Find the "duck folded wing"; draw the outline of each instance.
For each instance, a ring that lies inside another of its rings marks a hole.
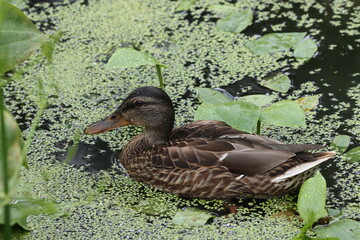
[[[223,139],[225,140],[217,139],[194,138],[183,140],[175,141],[166,146],[162,146],[160,150],[156,149],[157,154],[151,154],[150,160],[153,166],[159,168],[170,168],[195,169],[203,167],[226,167],[229,171],[238,174],[253,175],[266,172],[276,167],[285,162],[289,159],[297,155],[298,152],[302,153],[308,150],[323,147],[320,145],[305,145],[267,144],[269,145],[254,143],[246,139]],[[311,154],[302,154],[306,156]]]

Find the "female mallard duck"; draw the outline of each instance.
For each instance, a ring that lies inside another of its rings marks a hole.
[[[163,90],[155,87],[142,87],[133,91],[124,101],[116,111],[103,120],[93,124],[84,130],[85,134],[96,134],[127,125],[135,125],[144,127],[144,131],[132,139],[124,148],[119,156],[119,161],[128,172],[130,176],[149,185],[180,196],[207,198],[265,198],[279,196],[298,189],[302,182],[313,175],[316,166],[330,158],[335,152],[308,153],[307,151],[321,148],[324,146],[312,144],[285,144],[281,142],[264,136],[254,135],[234,129],[225,123],[218,121],[202,120],[189,123],[181,127],[173,129],[175,115],[171,99]]]

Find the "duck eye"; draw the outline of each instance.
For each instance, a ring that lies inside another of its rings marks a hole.
[[[141,107],[144,103],[144,102],[140,100],[136,100],[134,103],[135,106],[137,107]]]

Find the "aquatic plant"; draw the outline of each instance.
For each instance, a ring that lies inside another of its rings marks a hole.
[[[26,225],[26,219],[28,215],[46,212],[53,212],[53,208],[51,204],[42,201],[25,198],[19,199],[14,197],[15,192],[21,165],[27,167],[26,157],[27,149],[31,142],[42,112],[46,106],[46,99],[43,94],[43,88],[41,80],[38,81],[38,99],[39,97],[38,105],[39,109],[35,118],[27,140],[23,145],[19,127],[14,118],[6,109],[4,103],[3,88],[8,82],[13,80],[13,78],[4,74],[10,70],[15,70],[18,65],[24,61],[34,52],[40,48],[50,63],[55,42],[58,41],[59,35],[55,36],[48,36],[39,31],[31,21],[19,9],[3,0],[0,0],[0,102],[0,164],[1,168],[0,179],[0,206],[5,210],[0,215],[0,224],[4,224],[4,235],[5,239],[11,239],[11,231],[10,226],[19,223],[23,228],[28,229]],[[44,208],[39,211],[39,207]]]

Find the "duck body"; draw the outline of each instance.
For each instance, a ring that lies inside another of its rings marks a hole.
[[[233,128],[223,122],[211,120],[202,120],[189,123],[173,130],[174,112],[171,101],[167,94],[160,89],[153,87],[145,87],[134,90],[115,112],[105,119],[90,126],[84,132],[88,134],[97,134],[120,126],[132,124],[142,126],[146,129],[140,134],[131,139],[119,155],[119,160],[131,177],[146,184],[171,193],[187,197],[212,198],[266,198],[280,196],[297,190],[305,180],[313,175],[318,165],[331,157],[335,152],[310,153],[307,151],[323,148],[323,146],[315,144],[285,144],[279,141],[263,136],[246,133]]]

